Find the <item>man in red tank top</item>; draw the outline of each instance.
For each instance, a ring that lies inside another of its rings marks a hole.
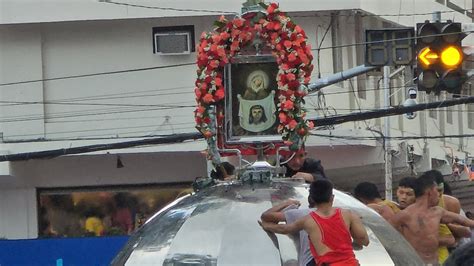
[[[264,229],[275,233],[286,234],[292,234],[304,229],[308,233],[310,241],[310,248],[317,265],[344,266],[360,265],[353,252],[352,243],[362,246],[367,246],[369,242],[367,233],[359,217],[354,213],[349,210],[345,210],[333,207],[334,196],[332,192],[333,186],[331,182],[327,180],[318,180],[311,183],[310,190],[310,197],[314,202],[317,210],[291,224],[280,224],[268,222],[259,222]]]

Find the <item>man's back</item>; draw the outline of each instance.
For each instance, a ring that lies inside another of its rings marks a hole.
[[[437,251],[439,242],[438,231],[440,222],[442,215],[442,209],[439,207],[434,207],[424,208],[418,204],[413,204],[396,214],[393,220],[394,224],[407,240],[414,248],[423,260],[427,263],[437,264],[438,260]]]
[[[353,252],[351,234],[349,230],[351,222],[350,213],[334,207],[329,213],[312,212],[305,223],[305,229],[309,234],[311,242],[311,250],[313,255],[318,263],[329,263],[342,262],[346,265],[358,265],[358,263]]]

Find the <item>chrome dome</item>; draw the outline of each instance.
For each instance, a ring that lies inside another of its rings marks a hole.
[[[225,265],[297,265],[297,245],[291,236],[270,234],[264,231],[257,223],[262,213],[276,203],[291,198],[300,200],[303,204],[302,208],[307,207],[308,185],[298,182],[277,179],[270,183],[242,184],[238,182],[217,185],[203,190],[197,193],[180,198],[166,207],[150,218],[144,226],[134,233],[113,261],[111,265],[154,265],[177,266],[200,265],[204,266]],[[349,195],[334,189],[335,206],[353,210],[360,215],[369,234],[370,246],[354,252],[361,265],[424,265],[417,254],[404,238],[377,213]]]

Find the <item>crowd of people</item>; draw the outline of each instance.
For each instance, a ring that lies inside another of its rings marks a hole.
[[[70,195],[51,195],[43,199],[39,217],[39,235],[42,237],[69,237],[92,236],[119,235],[128,235],[132,233],[134,229],[138,228],[144,223],[146,218],[144,215],[151,215],[150,212],[143,212],[146,208],[137,205],[136,199],[124,193],[116,193],[110,201],[102,205],[89,205],[82,202],[74,204]]]
[[[448,184],[444,181],[443,176],[439,171],[430,170],[417,177],[407,177],[400,180],[396,191],[397,201],[384,200],[380,194],[376,185],[369,182],[362,182],[355,187],[353,195],[363,203],[374,210],[404,236],[426,265],[474,265],[474,222],[472,213],[468,211],[464,214],[458,199],[453,196]],[[299,208],[300,202],[293,200],[288,200],[277,205],[262,213],[259,223],[263,229],[276,233],[287,234],[300,234],[300,247],[298,251],[298,260],[300,266],[315,265],[359,265],[353,250],[369,244],[367,233],[358,215],[353,211],[333,207],[332,183],[328,180],[319,161],[311,159],[305,157],[305,153],[301,152],[296,154],[286,163],[289,177],[300,178],[311,183],[308,200],[309,208]]]

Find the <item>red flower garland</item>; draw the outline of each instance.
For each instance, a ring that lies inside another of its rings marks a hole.
[[[282,138],[291,149],[295,150],[299,148],[308,134],[308,130],[313,127],[312,123],[305,120],[306,111],[300,106],[304,103],[303,97],[307,94],[307,88],[303,85],[308,83],[313,66],[311,62],[313,58],[304,30],[299,26],[293,23],[284,13],[280,12],[276,3],[272,3],[266,8],[267,14],[264,18],[258,18],[255,13],[246,18],[236,18],[229,22],[223,16],[215,23],[217,27],[214,33],[202,33],[198,48],[197,63],[198,67],[195,91],[197,104],[195,119],[197,127],[208,140],[213,136],[210,126],[211,120],[209,116],[210,105],[222,105],[225,94],[223,83],[223,70],[225,65],[229,63],[229,59],[239,52],[241,48],[249,44],[258,33],[267,43],[276,59],[279,69],[277,76],[278,92],[278,115],[279,121],[278,132],[282,134]],[[218,114],[218,119],[223,119],[222,115]]]

